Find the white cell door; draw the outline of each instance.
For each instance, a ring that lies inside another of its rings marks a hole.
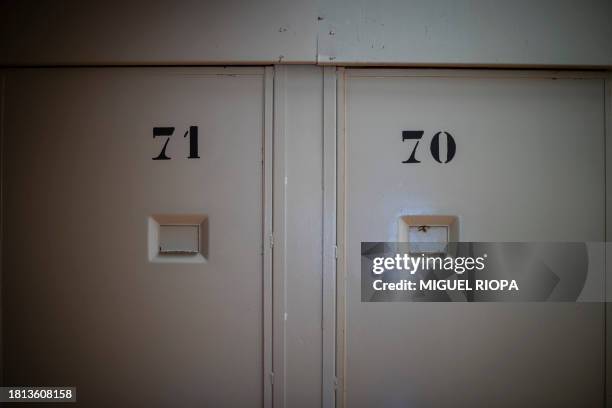
[[[346,313],[340,317],[346,331],[339,347],[344,391],[339,395],[349,408],[384,406],[397,407],[598,407],[603,405],[604,340],[604,315],[601,303],[365,303],[360,299],[360,242],[365,241],[398,241],[398,218],[409,215],[457,215],[461,241],[603,241],[604,235],[604,80],[591,78],[550,78],[543,74],[513,73],[385,71],[356,69],[345,71],[340,98],[344,131],[340,134],[341,180],[340,220],[346,222],[339,238],[345,245],[346,303]],[[402,131],[423,131],[415,151],[416,139],[402,140]],[[437,146],[434,137],[438,131],[450,133],[455,141],[455,153],[442,133]]]
[[[263,146],[269,123],[265,120],[270,84],[263,68],[225,69],[38,69],[16,70],[6,73],[3,156],[3,283],[4,383],[22,385],[76,385],[78,401],[85,406],[167,406],[262,407],[269,385],[264,386],[264,350],[269,350],[270,333],[264,332],[264,294],[270,271],[263,268],[264,200]]]

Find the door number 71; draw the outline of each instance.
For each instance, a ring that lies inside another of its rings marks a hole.
[[[170,160],[171,158],[166,155],[166,149],[171,137],[174,133],[175,127],[153,127],[153,138],[160,137],[167,137],[165,142],[159,155],[151,159],[153,160]],[[187,137],[189,134],[189,143],[190,147],[188,159],[199,159],[198,144],[198,126],[190,126],[188,130],[185,132],[184,137]]]

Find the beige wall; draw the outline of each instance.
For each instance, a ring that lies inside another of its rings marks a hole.
[[[0,6],[0,65],[153,64],[268,64],[277,63],[450,65],[612,66],[612,2],[605,0],[421,0],[396,1],[304,0],[150,1],[6,0]]]
[[[405,1],[387,0],[358,2],[350,0],[323,0],[320,13],[327,17],[318,27],[318,62],[325,64],[391,64],[509,66],[515,65],[550,66],[612,66],[612,2],[605,0],[415,0]]]

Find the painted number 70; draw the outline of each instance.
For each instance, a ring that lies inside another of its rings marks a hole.
[[[447,163],[454,159],[456,151],[456,144],[454,138],[450,133],[443,131],[438,131],[433,137],[430,143],[430,151],[433,158],[439,163]],[[415,140],[416,142],[412,150],[410,157],[401,163],[411,164],[420,162],[416,157],[416,152],[420,141],[424,133],[424,130],[404,130],[402,133],[402,142],[409,140]],[[441,158],[440,141],[441,136],[446,138],[446,157]]]

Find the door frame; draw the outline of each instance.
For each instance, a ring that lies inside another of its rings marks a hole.
[[[262,234],[261,238],[262,298],[261,308],[262,312],[262,402],[264,407],[272,407],[273,389],[273,298],[275,294],[273,284],[275,274],[284,274],[284,269],[274,269],[273,258],[280,256],[280,251],[273,251],[272,241],[273,233],[273,198],[275,183],[273,179],[275,158],[274,153],[274,67],[270,66],[158,66],[152,65],[135,67],[127,66],[78,66],[40,67],[27,66],[11,68],[0,68],[0,261],[2,257],[2,243],[4,239],[3,227],[4,221],[3,201],[4,179],[4,132],[6,84],[11,73],[27,70],[70,71],[94,70],[123,72],[127,75],[140,75],[175,74],[194,76],[202,75],[237,76],[244,75],[259,76],[263,84],[262,107],[261,150],[262,182],[261,210]],[[0,337],[0,366],[3,362],[2,341]],[[2,381],[4,371],[0,369],[0,382]],[[2,276],[2,262],[0,262],[0,276]],[[3,309],[0,301],[0,315]],[[0,318],[0,329],[3,322]]]
[[[262,156],[263,179],[262,204],[263,211],[262,218],[263,225],[262,232],[262,265],[263,277],[262,288],[263,302],[262,306],[263,320],[263,371],[262,375],[263,403],[263,407],[272,407],[273,377],[272,373],[273,353],[273,298],[274,294],[273,281],[274,272],[273,265],[273,249],[269,238],[273,233],[273,152],[274,135],[273,130],[273,115],[274,99],[273,90],[274,72],[272,67],[265,67],[263,76],[264,88],[263,131]]]
[[[451,78],[574,79],[601,79],[603,83],[602,94],[604,109],[604,186],[604,199],[605,241],[612,239],[612,207],[612,165],[608,164],[607,158],[612,156],[612,71],[498,69],[445,69],[346,67],[326,67],[326,77],[324,93],[324,167],[330,172],[335,169],[335,177],[324,173],[324,221],[323,304],[329,306],[323,309],[324,321],[335,321],[334,333],[323,331],[323,345],[334,342],[335,349],[323,347],[323,361],[333,361],[333,364],[323,366],[323,407],[345,407],[346,395],[346,281],[347,276],[346,265],[347,256],[345,243],[346,231],[345,207],[346,203],[346,83],[350,78],[363,77],[428,77]],[[612,401],[612,376],[606,376],[606,366],[612,369],[612,347],[603,338],[604,348],[603,352],[604,400]],[[604,336],[610,338],[606,332],[612,337],[612,304],[608,314],[604,303]],[[326,107],[326,97],[335,99],[336,110],[330,113]],[[612,278],[606,282],[606,301],[612,292]],[[606,249],[612,259],[612,246],[607,244]],[[332,248],[333,260],[324,250]],[[325,283],[330,276],[334,277],[333,282]],[[606,261],[606,272],[612,268]]]

